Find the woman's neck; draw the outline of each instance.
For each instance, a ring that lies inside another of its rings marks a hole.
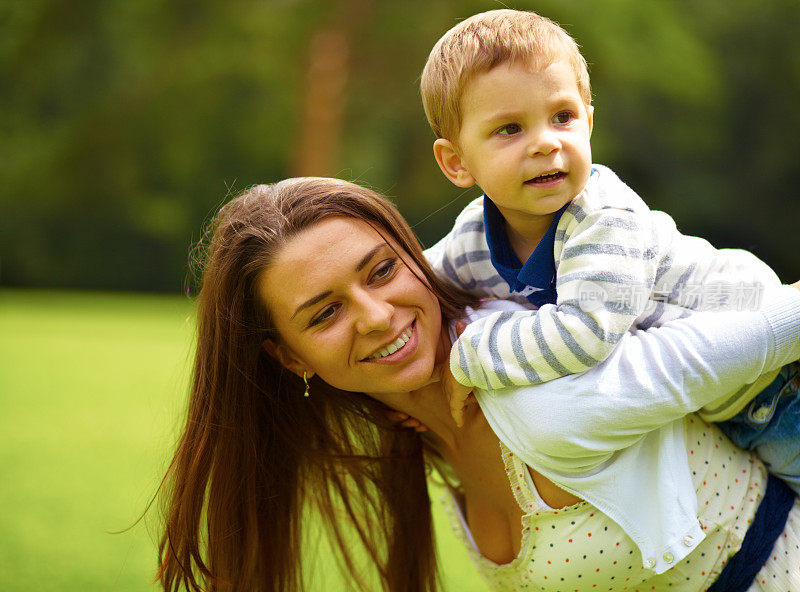
[[[409,394],[408,403],[401,411],[416,419],[428,429],[423,435],[441,454],[446,455],[448,451],[455,453],[459,450],[465,436],[473,425],[476,414],[480,415],[480,409],[475,405],[465,410],[464,425],[460,428],[455,422],[450,411],[448,399],[442,389],[440,382],[435,382]]]
[[[444,455],[457,452],[476,420],[483,417],[479,407],[473,404],[464,411],[464,426],[459,428],[451,416],[448,400],[439,381],[435,380],[414,391],[407,393],[376,394],[372,395],[389,406],[416,419],[427,428],[426,437],[437,450]],[[439,345],[437,349],[436,366],[449,363],[449,354],[452,343],[449,334],[449,323],[443,319]]]

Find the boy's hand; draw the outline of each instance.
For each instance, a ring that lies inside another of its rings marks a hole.
[[[405,413],[398,411],[392,410],[387,412],[387,416],[389,420],[405,428],[411,428],[418,432],[423,432],[428,430],[428,428],[418,420]]]
[[[440,375],[442,389],[448,398],[451,415],[458,426],[462,428],[464,421],[463,416],[466,406],[475,401],[471,387],[466,387],[456,381],[451,372],[448,364],[443,364]]]
[[[463,417],[465,407],[475,401],[471,387],[466,387],[454,379],[447,360],[439,370],[440,381],[444,392],[448,399],[451,415],[458,426],[462,427],[464,422]],[[462,320],[457,322],[455,327],[458,337],[462,334],[468,324]]]

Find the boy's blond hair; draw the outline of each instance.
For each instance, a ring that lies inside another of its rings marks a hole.
[[[538,68],[565,58],[574,69],[581,98],[587,105],[591,104],[591,92],[587,65],[574,39],[556,23],[533,12],[507,9],[498,9],[471,16],[450,29],[434,46],[424,68],[421,79],[421,93],[426,116],[437,137],[455,141],[462,120],[461,98],[466,85],[476,74],[485,72],[500,64],[520,60],[527,62],[531,67]]]

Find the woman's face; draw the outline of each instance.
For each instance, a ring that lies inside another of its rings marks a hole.
[[[260,273],[257,284],[258,293],[272,314],[282,341],[273,351],[284,365],[297,374],[318,375],[329,384],[346,391],[376,393],[407,392],[420,387],[430,379],[441,335],[441,312],[437,298],[412,272],[424,277],[415,266],[411,269],[398,257],[398,253],[413,266],[411,260],[394,241],[389,244],[365,222],[356,219],[337,217],[323,220],[299,233],[285,244],[270,267]]]

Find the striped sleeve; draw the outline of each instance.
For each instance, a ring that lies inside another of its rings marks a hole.
[[[518,448],[536,449],[535,454],[545,454],[552,458],[570,456],[587,459],[616,451],[632,445],[645,433],[674,421],[767,372],[797,359],[800,354],[800,295],[796,289],[785,285],[770,295],[770,303],[761,310],[700,313],[689,318],[672,321],[661,327],[627,333],[606,361],[584,374],[542,386],[476,393],[481,407],[505,426],[497,432],[520,444]],[[570,470],[569,465],[562,465],[558,470]],[[530,433],[531,426],[536,426],[535,433]]]
[[[497,273],[492,265],[488,245],[486,241],[483,216],[483,198],[478,198],[472,202],[459,214],[451,231],[437,243],[425,251],[425,255],[435,271],[463,289],[479,297],[488,297],[503,298],[509,295],[507,284]]]
[[[558,297],[556,305],[546,304],[536,311],[494,313],[468,326],[451,351],[450,367],[456,380],[465,385],[490,390],[547,382],[556,378],[585,371],[607,358],[617,343],[648,305],[659,259],[648,217],[627,209],[607,207],[588,212],[574,203],[568,210],[569,215],[560,226],[563,243],[558,261],[556,282]]]

